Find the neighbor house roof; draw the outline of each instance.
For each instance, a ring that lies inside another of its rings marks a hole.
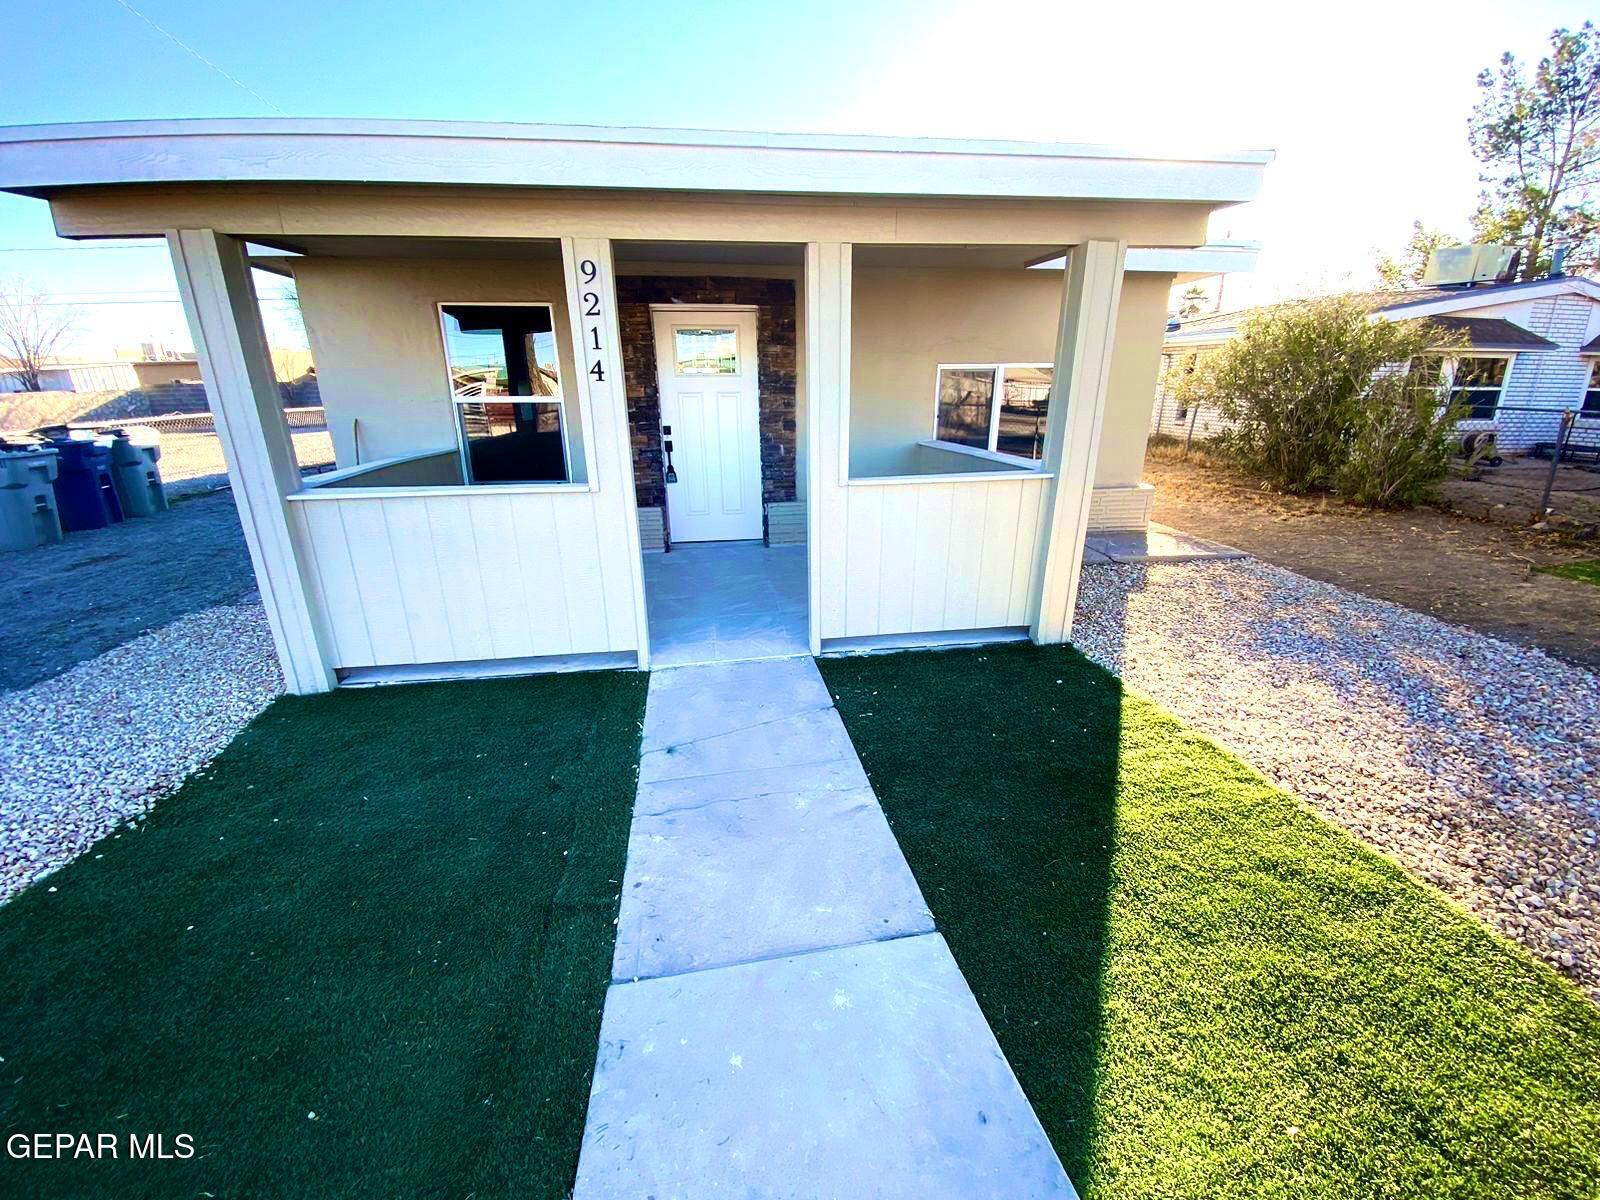
[[[1540,349],[1553,347],[1558,344],[1503,318],[1481,318],[1453,316],[1432,317],[1432,323],[1456,339],[1475,349],[1494,350]]]
[[[1600,301],[1600,284],[1581,276],[1562,276],[1512,283],[1418,288],[1345,293],[1338,298],[1350,300],[1375,316],[1434,318],[1439,325],[1451,324],[1445,317],[1514,300],[1572,291]],[[1206,342],[1227,340],[1246,319],[1311,303],[1308,298],[1291,301],[1181,320],[1177,329],[1168,333],[1167,342]],[[1555,344],[1500,318],[1454,317],[1453,322],[1472,322],[1459,328],[1477,348],[1530,348]],[[1499,346],[1489,345],[1498,338]]]
[[[1272,152],[1168,153],[1079,144],[465,122],[277,118],[124,122],[0,127],[0,189],[36,194],[73,186],[189,182],[325,182],[481,185],[863,195],[1076,198],[1234,203],[1254,199]]]

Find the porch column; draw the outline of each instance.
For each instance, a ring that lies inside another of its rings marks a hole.
[[[1043,463],[1055,475],[1041,531],[1040,572],[1031,636],[1036,644],[1060,643],[1070,640],[1104,411],[1126,251],[1124,241],[1094,240],[1073,248],[1065,273]]]
[[[258,585],[288,691],[299,694],[330,691],[336,681],[321,643],[295,545],[286,496],[302,486],[243,245],[238,239],[205,229],[168,231],[167,237],[172,261]]]
[[[819,655],[825,628],[833,636],[843,632],[846,560],[847,486],[849,475],[849,408],[850,404],[852,245],[846,242],[807,243],[804,287],[804,312],[808,454],[807,461],[807,499],[810,652]]]
[[[633,607],[638,669],[649,669],[648,626],[630,435],[627,414],[612,252],[609,239],[564,237],[560,241],[577,380],[574,385],[583,419],[589,489],[595,496],[596,520],[625,546],[628,575],[617,578],[605,577],[606,588],[625,588]]]

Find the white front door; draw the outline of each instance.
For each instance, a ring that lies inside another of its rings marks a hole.
[[[755,311],[673,306],[655,309],[653,316],[658,368],[663,449],[668,452],[667,512],[672,542],[760,539],[763,535],[756,330]]]

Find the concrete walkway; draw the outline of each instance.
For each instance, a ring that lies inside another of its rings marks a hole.
[[[616,948],[576,1187],[575,1200],[734,1196],[977,1198],[1075,1196],[1071,1185],[928,911],[812,659],[796,658],[681,668],[652,674]]]

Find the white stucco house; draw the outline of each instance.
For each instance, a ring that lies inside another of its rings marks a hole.
[[[1376,320],[1429,319],[1467,349],[1455,349],[1442,361],[1443,383],[1454,402],[1470,406],[1470,416],[1459,425],[1463,434],[1493,431],[1498,449],[1516,454],[1555,441],[1564,411],[1577,414],[1573,436],[1583,445],[1600,445],[1600,292],[1600,284],[1581,276],[1561,275],[1524,282],[1456,284],[1354,294]],[[1223,429],[1219,413],[1186,408],[1176,392],[1179,379],[1205,354],[1235,337],[1242,323],[1262,308],[1185,319],[1169,330],[1162,345],[1162,361],[1149,433],[1205,438]]]
[[[165,237],[170,250],[268,615],[291,691],[313,692],[351,681],[590,666],[650,666],[664,644],[710,628],[727,654],[745,644],[727,632],[757,608],[760,622],[797,630],[800,651],[1026,636],[1043,643],[1068,640],[1086,530],[1143,524],[1149,492],[1138,485],[1172,282],[1209,271],[1205,237],[1211,212],[1256,196],[1269,152],[1164,157],[1095,146],[506,125],[280,119],[0,128],[0,188],[46,200],[62,237]],[[339,469],[304,480],[292,455],[252,281],[252,267],[291,274],[297,282]],[[796,585],[753,601],[728,580],[773,580],[791,570]]]

